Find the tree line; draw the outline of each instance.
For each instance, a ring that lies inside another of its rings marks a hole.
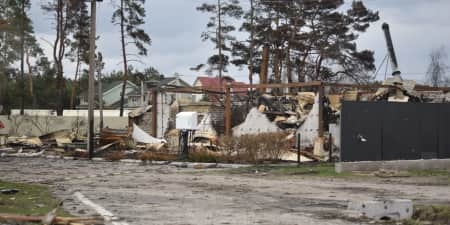
[[[374,51],[358,48],[356,41],[373,23],[379,20],[378,12],[368,8],[361,0],[354,0],[348,4],[341,0],[207,0],[196,7],[198,11],[210,15],[205,31],[200,34],[202,41],[211,41],[214,45],[215,51],[203,63],[193,65],[192,69],[221,77],[231,65],[248,70],[248,81],[253,84],[256,77],[262,82],[301,82],[314,80],[367,82],[371,79],[376,67],[374,63]],[[35,37],[31,19],[28,14],[31,6],[30,0],[5,0],[0,6],[0,105],[24,109],[29,107],[54,108],[60,116],[64,108],[74,108],[76,104],[76,97],[87,83],[87,66],[88,62],[90,17],[87,5],[89,1],[67,0],[46,0],[40,2],[42,10],[52,17],[55,33],[55,39],[51,40],[52,54],[49,58],[44,54]],[[139,78],[149,79],[162,75],[153,67],[141,72],[133,69],[132,63],[139,61],[139,57],[147,55],[152,39],[142,28],[146,20],[145,0],[112,0],[115,9],[110,19],[119,32],[123,68],[108,75],[106,79],[123,80],[122,90],[125,90],[126,80]],[[439,85],[444,79],[441,74],[449,68],[444,64],[440,63],[446,54],[433,53],[430,59],[429,78],[433,85]],[[73,79],[66,79],[63,60],[69,60],[76,65]],[[101,52],[97,52],[98,72],[101,72],[103,65]],[[124,96],[121,95],[121,116],[123,112]]]
[[[374,52],[370,50],[361,50],[357,48],[356,41],[359,35],[367,30],[371,24],[379,19],[378,12],[368,9],[362,1],[353,1],[350,6],[344,4],[344,0],[325,0],[321,1],[311,0],[217,0],[217,3],[205,3],[196,8],[200,11],[212,15],[206,26],[207,30],[202,34],[202,39],[214,42],[217,53],[209,57],[206,62],[193,68],[197,70],[204,69],[208,72],[219,74],[227,71],[227,67],[231,65],[248,68],[250,84],[254,75],[259,75],[261,80],[278,83],[311,80],[340,80],[347,79],[359,82],[368,80],[370,72],[375,71],[374,58]],[[238,31],[248,33],[248,39],[240,40],[233,35]]]
[[[22,114],[25,107],[54,108],[58,115],[62,115],[63,108],[74,108],[76,104],[76,97],[80,91],[79,85],[83,83],[83,75],[86,76],[86,69],[88,64],[90,19],[89,12],[87,7],[88,1],[68,0],[48,0],[39,2],[42,10],[52,17],[55,33],[55,39],[50,41],[52,48],[52,54],[49,59],[37,42],[29,13],[31,6],[30,0],[4,0],[0,6],[0,57],[0,105],[4,108],[0,111],[7,112],[9,108],[16,107],[20,108]],[[115,12],[111,16],[111,22],[119,28],[123,67],[120,78],[117,77],[118,72],[112,72],[106,79],[114,78],[122,80],[122,90],[126,90],[126,81],[138,76],[142,79],[146,79],[152,76],[159,77],[160,73],[153,68],[138,72],[129,64],[134,61],[138,61],[140,56],[146,56],[151,42],[149,35],[141,28],[145,21],[146,12],[144,6],[146,0],[114,0]],[[64,60],[69,60],[76,65],[74,79],[65,78]],[[98,72],[102,70],[101,53],[97,52],[97,60],[99,65]],[[124,95],[121,95],[121,101],[120,114],[123,115]],[[149,70],[153,74],[146,77],[141,74],[149,74]]]

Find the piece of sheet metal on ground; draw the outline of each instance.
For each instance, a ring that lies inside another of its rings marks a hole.
[[[444,115],[449,115],[450,111],[450,104],[395,103],[367,102],[344,102],[342,110],[341,126],[342,136],[341,161],[358,161],[399,160],[403,159],[407,160],[427,158],[446,158],[450,157],[449,139],[450,135],[450,119]]]

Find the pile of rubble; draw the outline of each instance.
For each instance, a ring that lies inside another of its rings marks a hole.
[[[88,156],[87,143],[87,137],[84,135],[80,135],[70,130],[60,130],[39,136],[35,137],[20,136],[22,137],[10,136],[3,139],[3,143],[0,143],[0,157],[12,156],[29,157],[35,157],[45,155],[86,157]],[[128,155],[135,155],[136,152],[151,149],[161,151],[167,142],[162,139],[158,139],[151,136],[134,124],[133,128],[123,130],[117,129],[103,128],[99,134],[94,138],[95,143],[94,156],[99,157],[103,157],[113,151],[124,151]]]

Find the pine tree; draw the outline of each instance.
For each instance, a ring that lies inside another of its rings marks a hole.
[[[56,32],[56,36],[53,45],[53,59],[55,64],[56,70],[56,92],[57,100],[55,108],[58,116],[62,116],[64,107],[64,99],[66,88],[64,74],[63,60],[66,54],[66,48],[70,43],[70,34],[73,30],[76,19],[75,13],[81,1],[52,0],[46,3],[48,4],[42,5],[42,9],[54,15],[55,20]]]
[[[20,105],[21,113],[23,114],[26,102],[27,92],[32,97],[34,96],[33,91],[33,86],[32,67],[29,58],[32,57],[37,57],[43,54],[42,50],[39,46],[35,38],[32,23],[27,14],[31,6],[30,0],[7,0],[4,5],[0,6],[0,17],[5,18],[9,21],[9,29],[4,29],[0,30],[0,47],[2,51],[2,63],[0,63],[0,74],[2,83],[7,84],[8,78],[3,71],[6,71],[8,67],[11,68],[11,65],[18,61],[20,62],[18,81],[20,92]],[[24,65],[26,62],[28,67],[29,87],[29,92],[25,91],[25,70]],[[2,89],[3,94],[0,95],[5,96],[4,92],[6,88],[6,86],[0,89]]]
[[[144,19],[146,15],[144,5],[146,0],[120,0],[120,5],[118,9],[113,13],[112,20],[113,23],[120,26],[121,42],[122,54],[123,62],[123,80],[120,104],[120,116],[123,116],[126,85],[128,78],[128,63],[130,62],[127,45],[128,44],[127,39],[131,39],[131,43],[133,43],[138,52],[137,56],[147,56],[147,47],[151,45],[151,40],[149,36],[140,26],[146,23],[145,22]]]
[[[212,4],[204,3],[196,9],[202,12],[212,14],[208,23],[207,24],[207,30],[202,33],[201,37],[203,41],[209,40],[214,43],[215,47],[219,52],[209,57],[207,61],[208,67],[206,70],[207,73],[211,73],[214,71],[218,71],[219,77],[222,77],[222,73],[227,71],[227,67],[230,62],[229,56],[224,52],[232,52],[232,42],[236,41],[236,38],[232,34],[236,29],[232,22],[233,19],[236,20],[241,18],[243,14],[242,8],[239,4],[239,0],[217,0],[217,4]],[[192,69],[199,70],[205,67],[205,64],[200,64]]]
[[[17,33],[17,29],[15,29],[14,23],[14,19],[16,16],[17,10],[19,6],[16,1],[8,0],[4,4],[0,4],[0,18],[2,18],[2,25],[0,28],[0,108],[0,112],[8,112],[10,108],[8,92],[8,83],[10,79],[12,71],[15,69],[12,67],[13,63],[20,59],[20,55],[18,50],[20,46],[20,43],[16,37]]]
[[[379,19],[378,13],[367,9],[361,1],[353,1],[351,7],[346,11],[341,10],[344,0],[303,1],[293,0],[279,1],[261,0],[256,2],[254,9],[254,16],[250,17],[248,12],[240,29],[250,33],[254,31],[254,54],[257,56],[261,54],[261,46],[268,45],[271,53],[270,62],[272,74],[272,81],[281,82],[284,68],[288,83],[294,81],[294,71],[297,71],[297,81],[314,80],[334,80],[351,79],[357,81],[363,81],[368,79],[368,73],[374,70],[374,64],[373,51],[357,49],[356,42],[359,34],[365,32],[370,25]],[[237,44],[234,53],[236,65],[250,65],[249,56],[246,50],[251,46]]]
[[[76,63],[74,79],[74,82],[71,89],[70,107],[72,110],[75,106],[74,101],[76,95],[77,89],[77,81],[81,70],[82,64],[89,64],[89,44],[90,22],[90,17],[88,11],[87,2],[81,1],[76,5],[74,5],[73,22],[73,31],[72,40],[69,47],[70,47],[69,51],[66,55],[70,61]]]

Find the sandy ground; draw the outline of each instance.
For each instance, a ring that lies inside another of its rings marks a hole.
[[[331,224],[335,225],[346,224],[361,224],[338,218],[344,215],[348,201],[381,198],[391,198],[412,199],[415,203],[450,204],[450,188],[447,183],[431,178],[391,178],[387,179],[375,178],[322,178],[307,176],[274,176],[261,173],[233,175],[219,170],[204,169],[200,170],[163,165],[143,165],[123,163],[91,162],[80,160],[5,158],[0,158],[0,180],[40,183],[49,185],[54,194],[65,200],[64,208],[75,215],[91,215],[97,213],[74,197],[74,192],[80,192],[87,198],[111,212],[126,224],[271,224]]]

